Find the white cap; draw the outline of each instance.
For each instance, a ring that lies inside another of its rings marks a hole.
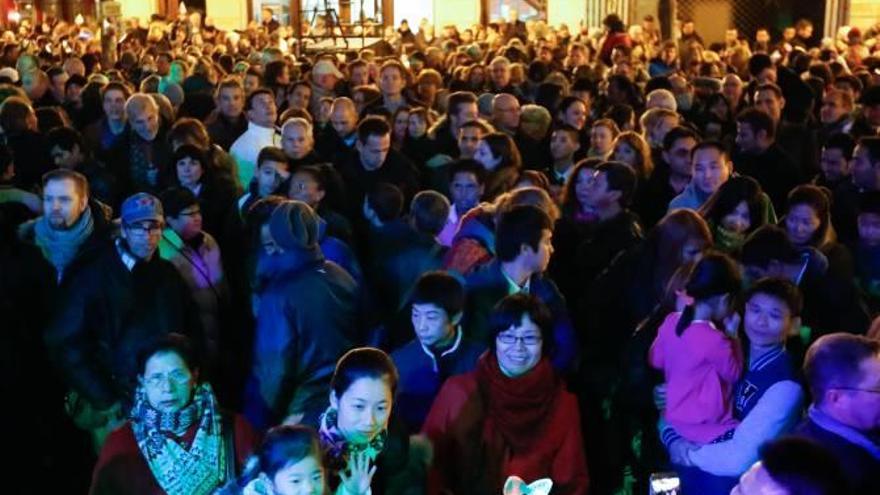
[[[344,78],[343,74],[339,71],[333,63],[326,59],[322,59],[317,62],[314,66],[311,71],[313,75],[318,76],[327,74],[331,74],[339,78]]]
[[[0,69],[0,77],[5,77],[10,79],[14,83],[19,82],[19,75],[17,70],[11,67],[7,67]]]

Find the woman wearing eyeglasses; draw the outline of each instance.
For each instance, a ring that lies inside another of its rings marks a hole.
[[[219,408],[210,385],[200,379],[196,355],[188,338],[177,334],[169,334],[144,350],[138,357],[138,383],[129,421],[110,434],[102,450],[93,474],[91,494],[167,495],[194,495],[209,494],[234,478],[256,443],[255,433],[241,416],[224,414]]]
[[[514,294],[499,301],[490,318],[491,343],[489,351],[480,358],[475,371],[449,378],[439,393],[422,429],[434,445],[434,464],[429,477],[429,495],[450,492],[458,495],[500,493],[506,479],[514,474],[527,481],[548,477],[554,482],[554,494],[586,494],[588,487],[587,467],[582,445],[578,405],[573,395],[569,393],[547,357],[551,345],[552,317],[547,307],[532,295]]]

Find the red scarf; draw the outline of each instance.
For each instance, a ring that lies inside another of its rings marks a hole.
[[[501,371],[495,352],[489,351],[482,356],[477,364],[476,375],[485,406],[484,440],[491,446],[516,453],[526,451],[544,432],[543,424],[555,406],[555,401],[561,391],[562,383],[547,358],[542,357],[536,366],[526,374],[515,378],[508,377]]]

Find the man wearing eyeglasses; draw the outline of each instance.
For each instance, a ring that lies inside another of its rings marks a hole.
[[[840,462],[853,493],[880,493],[880,479],[877,475],[880,470],[880,430],[880,342],[861,336],[843,333],[824,335],[808,349],[804,364],[804,371],[813,399],[806,419],[795,431],[818,442],[831,451]]]
[[[77,425],[91,432],[95,448],[99,449],[105,437],[120,421],[131,400],[137,372],[135,366],[137,353],[148,343],[170,332],[184,333],[197,342],[201,342],[202,325],[190,292],[174,266],[155,255],[164,224],[163,210],[158,198],[146,193],[138,193],[125,200],[121,209],[121,235],[104,247],[89,264],[76,271],[65,283],[45,332],[46,345],[51,358],[71,387],[67,402],[68,410]]]

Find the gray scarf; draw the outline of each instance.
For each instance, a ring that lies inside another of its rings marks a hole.
[[[35,242],[41,249],[43,255],[55,268],[58,273],[58,281],[60,282],[64,270],[76,256],[79,248],[91,234],[94,229],[94,225],[91,208],[87,207],[77,222],[68,229],[62,230],[54,229],[49,223],[48,217],[44,215],[35,222]]]

